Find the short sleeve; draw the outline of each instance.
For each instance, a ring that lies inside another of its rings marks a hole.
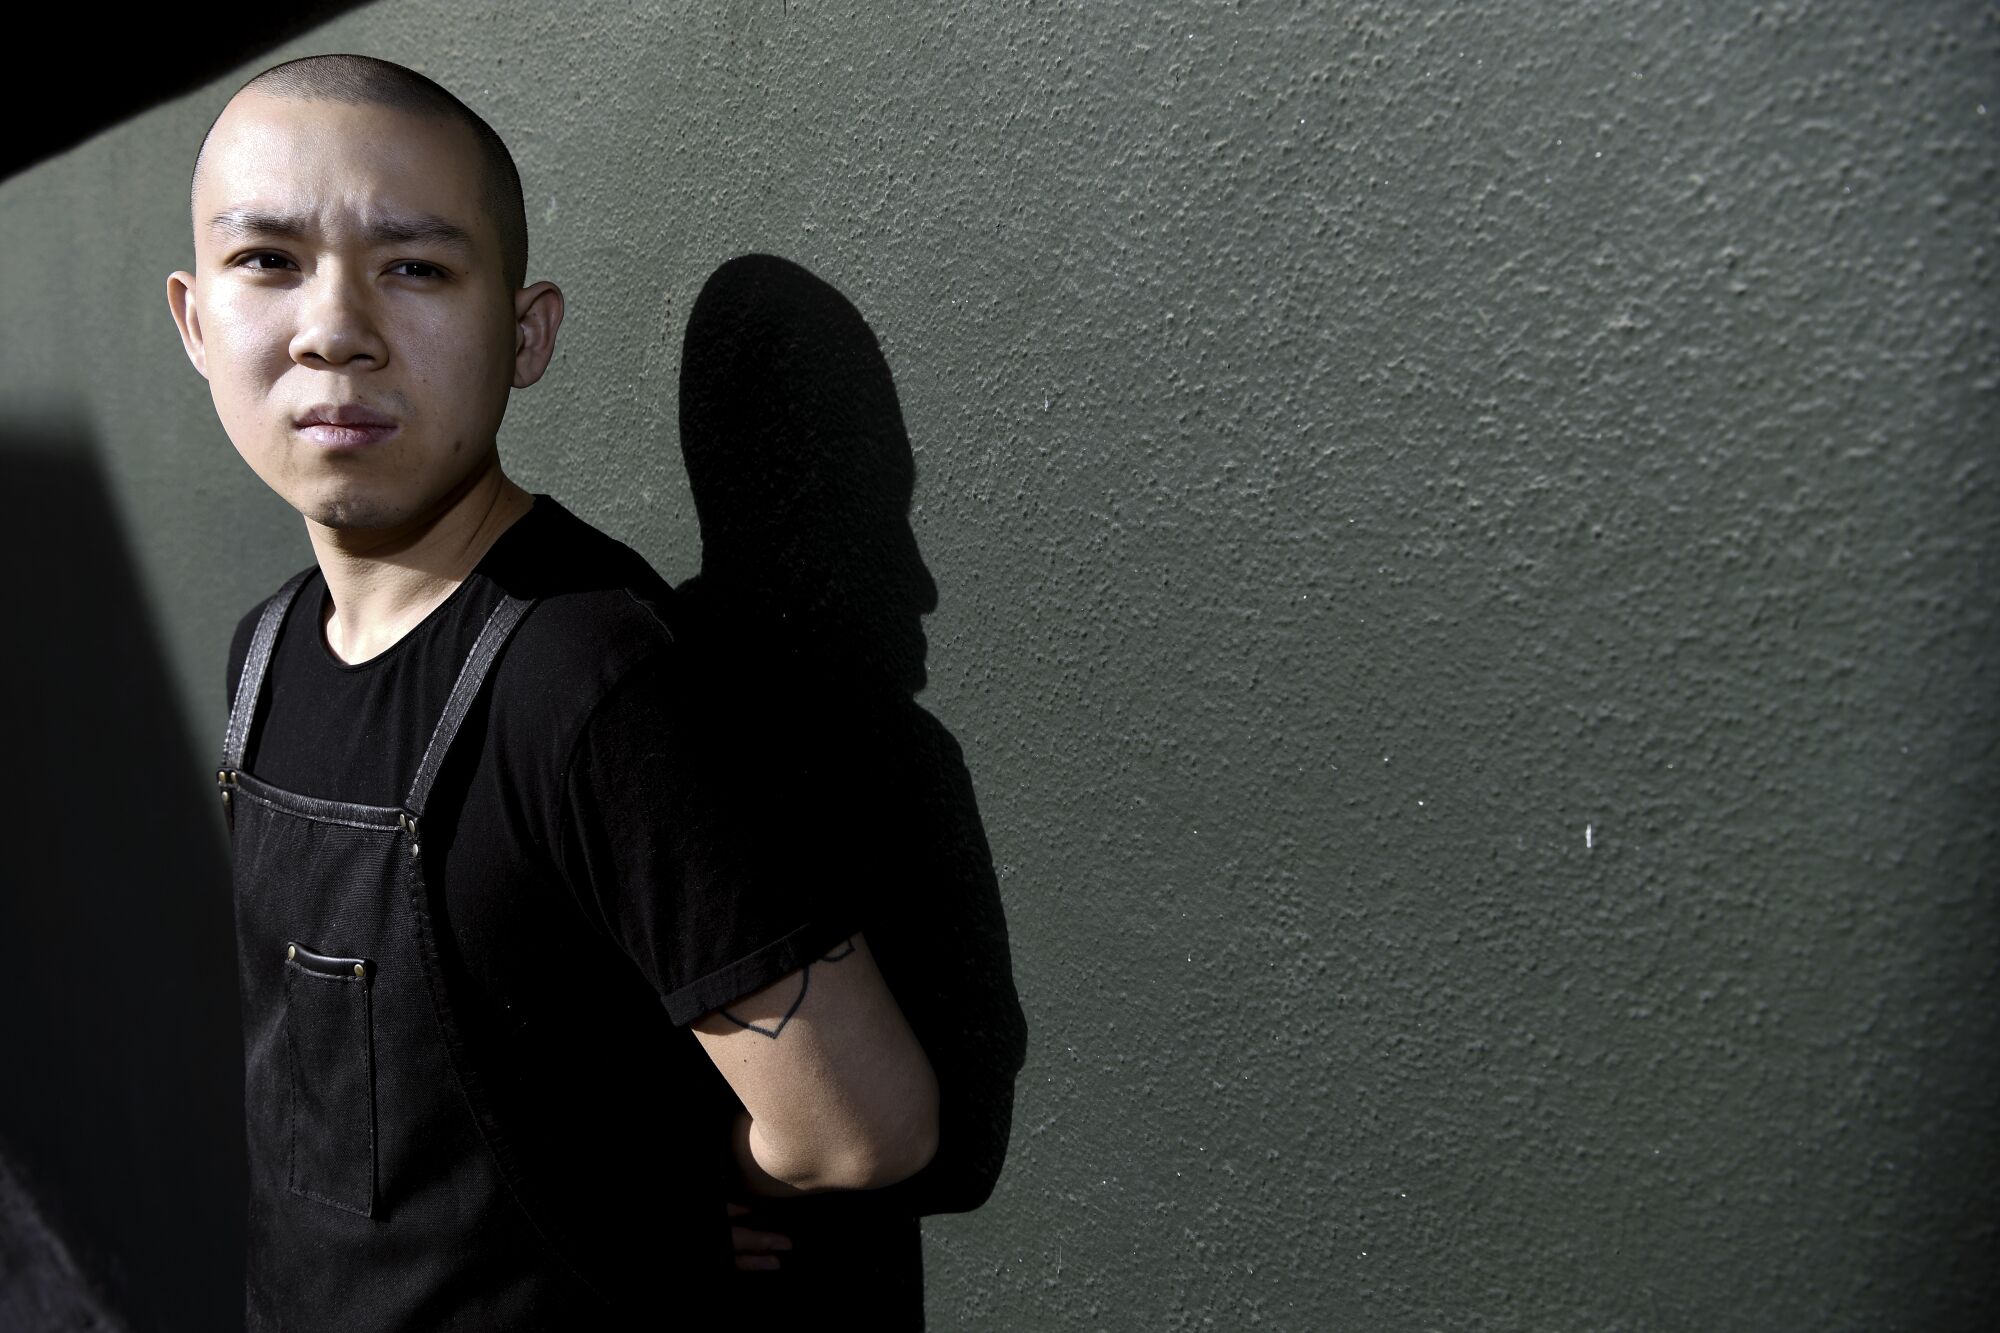
[[[799,722],[772,712],[768,702],[720,681],[701,682],[669,646],[626,671],[596,704],[581,727],[564,776],[558,821],[558,863],[586,914],[602,924],[652,983],[673,1022],[682,1025],[795,971],[863,928],[866,868],[842,845],[835,773],[829,757]]]

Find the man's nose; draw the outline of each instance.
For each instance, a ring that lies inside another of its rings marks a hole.
[[[373,300],[363,275],[336,265],[323,265],[305,284],[300,324],[290,344],[291,359],[301,364],[325,367],[361,362],[380,368],[388,360],[388,349],[379,326]]]

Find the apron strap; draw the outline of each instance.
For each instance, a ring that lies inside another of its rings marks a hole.
[[[245,657],[225,735],[221,768],[232,771],[240,769],[256,707],[281,624],[299,589],[318,568],[315,564],[294,575],[267,601]]]
[[[413,817],[421,820],[428,795],[462,721],[470,709],[489,670],[506,641],[533,601],[509,595],[496,605],[461,670],[423,758],[404,807]]]

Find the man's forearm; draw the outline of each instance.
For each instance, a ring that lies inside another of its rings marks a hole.
[[[907,1179],[929,1162],[930,1152],[925,1144],[897,1157],[860,1152],[837,1156],[813,1156],[770,1141],[747,1111],[739,1111],[733,1128],[732,1145],[739,1174],[751,1193],[765,1197],[786,1197],[829,1190],[853,1190],[881,1188]]]

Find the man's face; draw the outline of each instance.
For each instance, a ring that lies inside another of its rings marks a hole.
[[[495,441],[511,385],[537,379],[547,354],[536,360],[521,315],[535,289],[515,292],[505,278],[498,234],[482,204],[478,152],[467,128],[380,107],[281,99],[247,91],[230,104],[211,134],[194,197],[196,272],[170,278],[170,300],[190,358],[207,379],[224,430],[254,472],[306,518],[333,528],[381,529],[423,520],[493,464]]]

